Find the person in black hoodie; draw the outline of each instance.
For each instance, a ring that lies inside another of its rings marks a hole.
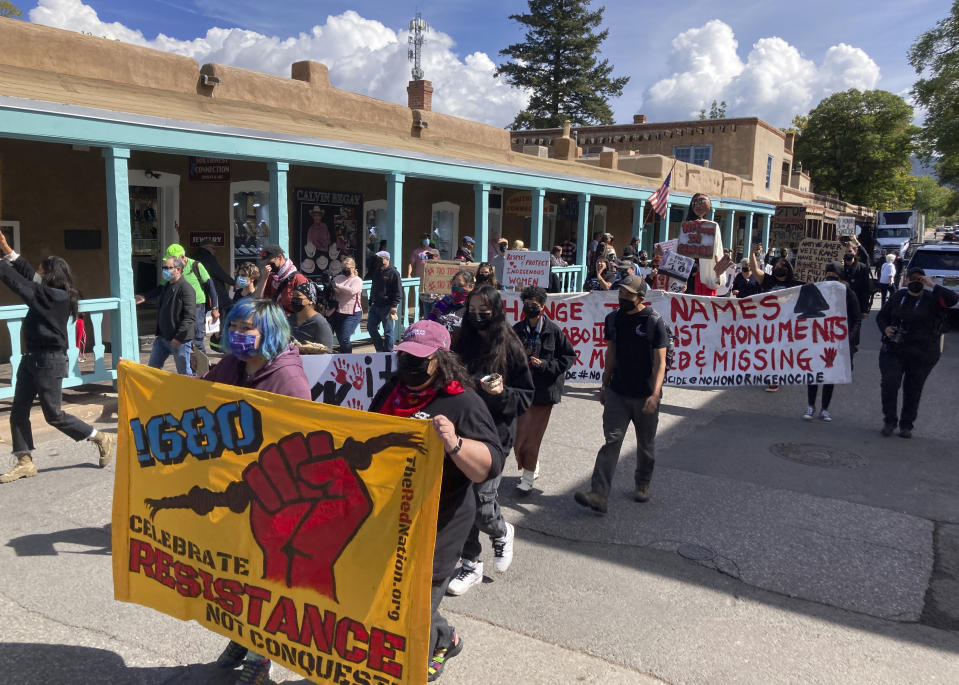
[[[911,438],[924,383],[941,356],[940,345],[941,325],[947,309],[955,306],[959,300],[959,295],[929,279],[921,268],[909,268],[905,288],[891,295],[877,316],[877,324],[883,336],[879,359],[881,378],[881,396],[884,419],[883,436],[889,437],[896,428],[898,417],[899,435],[904,438]],[[897,415],[899,387],[903,390],[901,413]]]
[[[846,252],[843,256],[844,273],[843,278],[856,295],[864,319],[870,310],[871,291],[871,279],[869,267],[857,259],[857,246],[849,242]]]
[[[46,422],[77,441],[89,440],[95,443],[99,452],[99,467],[104,467],[112,460],[115,440],[112,436],[101,432],[75,417],[62,411],[62,380],[67,375],[68,319],[78,315],[78,295],[68,263],[60,257],[49,256],[41,262],[36,273],[26,259],[14,252],[0,231],[0,279],[24,301],[29,309],[24,319],[23,332],[26,351],[17,369],[15,392],[10,418],[13,453],[18,462],[12,470],[0,476],[0,484],[38,475],[30,453],[35,449],[30,420],[30,412],[34,398],[38,397]]]
[[[479,394],[492,414],[500,439],[503,454],[508,455],[515,439],[517,418],[528,409],[533,399],[534,387],[524,348],[506,319],[501,294],[489,284],[472,290],[466,301],[466,315],[452,344],[452,350],[457,353],[476,382]],[[512,560],[514,531],[513,526],[505,521],[497,501],[501,474],[476,486],[477,508],[476,521],[463,547],[462,564],[451,581],[448,590],[449,594],[460,595],[483,579],[483,565],[479,558],[482,551],[479,535],[481,531],[490,536],[494,553],[494,569],[501,573],[507,570]]]
[[[367,328],[376,352],[392,352],[394,343],[394,324],[398,317],[397,312],[402,296],[402,288],[400,274],[390,263],[390,252],[382,250],[375,254],[375,266],[370,273],[371,287],[369,298],[370,303],[367,322]],[[383,328],[382,338],[378,330],[381,324]]]
[[[802,286],[803,284],[795,279],[792,265],[786,257],[780,256],[773,260],[772,276],[766,275],[757,260],[757,255],[763,250],[760,243],[757,250],[750,254],[750,264],[752,275],[757,283],[759,292],[766,292]],[[779,390],[779,385],[766,385],[765,392],[775,392]]]
[[[565,374],[575,361],[576,353],[565,333],[543,313],[547,300],[547,294],[541,287],[529,286],[521,294],[525,318],[512,327],[525,348],[534,386],[534,393],[531,407],[518,418],[516,439],[514,447],[517,463],[523,474],[516,490],[521,494],[527,494],[532,491],[534,479],[538,476],[538,460],[540,447],[548,424],[553,406],[561,401],[565,380]]]

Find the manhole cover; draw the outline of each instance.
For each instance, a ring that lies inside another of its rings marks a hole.
[[[694,544],[684,544],[679,547],[677,551],[680,556],[693,561],[701,562],[712,561],[716,556],[716,552],[708,548]]]
[[[853,469],[867,465],[867,460],[863,457],[847,450],[821,445],[806,443],[776,443],[771,448],[771,452],[777,456],[806,465],[828,468],[838,468]]]

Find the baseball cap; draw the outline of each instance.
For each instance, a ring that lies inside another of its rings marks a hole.
[[[445,326],[434,321],[420,320],[409,326],[403,335],[401,342],[395,347],[395,351],[408,353],[414,356],[423,358],[429,356],[439,349],[449,350],[451,341],[449,333]]]
[[[281,256],[285,256],[284,250],[279,245],[271,244],[272,245],[267,245],[261,248],[260,253],[260,257],[263,262]]]
[[[384,259],[390,259],[390,253],[387,251],[383,250],[375,253],[375,256]]]
[[[645,296],[647,289],[645,280],[635,275],[629,275],[619,281],[619,289],[628,291],[637,294],[641,296]]]
[[[165,254],[165,258],[177,258],[181,257],[185,255],[185,248],[180,244],[174,243],[169,245],[167,249]]]
[[[475,243],[474,239],[470,236],[465,236],[464,239],[464,241],[472,244]]]

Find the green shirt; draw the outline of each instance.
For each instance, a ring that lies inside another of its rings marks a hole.
[[[210,276],[203,264],[188,258],[183,273],[183,277],[193,288],[196,294],[196,305],[205,304],[207,299],[203,285],[204,285],[210,280]],[[161,284],[166,284],[166,280],[161,280]],[[194,263],[197,266],[194,272]],[[199,273],[199,279],[196,277]]]

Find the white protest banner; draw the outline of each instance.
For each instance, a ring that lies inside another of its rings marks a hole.
[[[367,354],[334,354],[304,355],[301,357],[313,401],[367,411],[373,398],[389,377],[395,366],[393,353],[369,353]]]
[[[836,231],[836,236],[851,236],[856,235],[856,230],[855,217],[851,216],[841,216],[837,218]]]
[[[677,246],[675,252],[681,255],[695,259],[710,259],[713,255],[715,237],[719,227],[718,223],[703,219],[699,220],[682,222]]]
[[[851,383],[851,361],[848,339],[849,332],[846,313],[845,286],[841,283],[821,282],[740,299],[649,293],[646,301],[667,319],[676,335],[674,368],[667,373],[666,385],[700,388],[709,388],[750,385],[800,385],[814,383]]]
[[[650,291],[645,302],[662,314],[676,335],[674,367],[667,374],[666,385],[705,389],[751,385],[799,385],[811,383],[850,383],[851,373],[844,286],[829,281],[739,299],[702,297]],[[576,351],[576,360],[565,376],[569,383],[598,385],[604,368],[606,343],[604,338],[605,316],[617,308],[616,292],[594,291],[587,293],[549,295],[544,312],[564,331]],[[513,324],[521,319],[522,303],[517,293],[503,293],[507,319]]]
[[[545,251],[539,251],[535,252],[522,250],[508,250],[505,255],[503,284],[506,289],[514,289],[518,287],[534,286],[547,287],[549,283],[550,267],[549,253]]]

